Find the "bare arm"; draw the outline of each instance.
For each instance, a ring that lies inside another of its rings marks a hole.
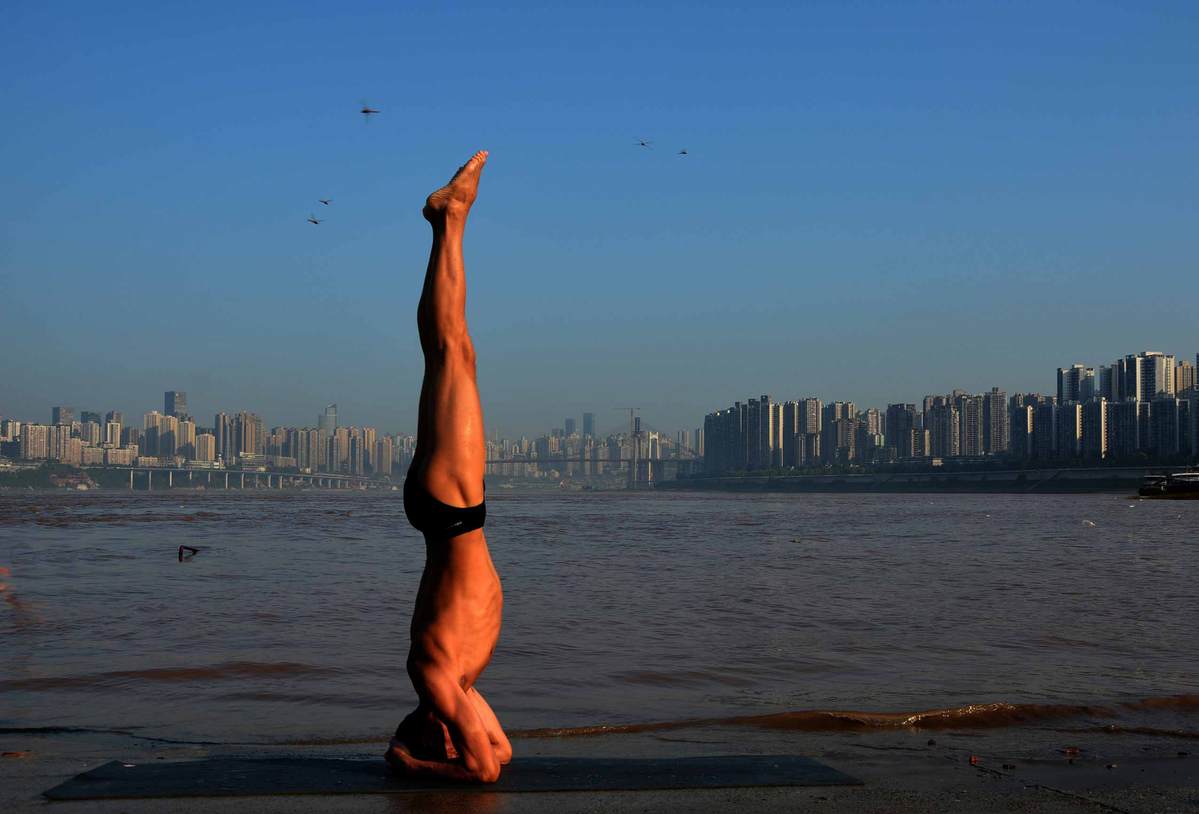
[[[498,761],[501,765],[505,765],[511,761],[512,753],[512,747],[495,714],[480,692],[473,687],[466,691],[467,696],[474,706],[487,732]]]
[[[436,716],[446,725],[460,758],[452,761],[431,761],[418,759],[399,741],[393,740],[388,755],[388,760],[408,774],[436,777],[463,782],[490,783],[498,779],[500,772],[500,763],[485,724],[475,706],[462,689],[445,671],[435,667],[424,666],[411,670],[415,684],[423,700],[431,706]]]

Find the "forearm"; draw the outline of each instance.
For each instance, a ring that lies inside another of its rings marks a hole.
[[[401,769],[404,775],[415,777],[429,777],[467,783],[484,783],[493,782],[498,776],[498,772],[492,775],[483,770],[468,768],[461,760],[445,761],[434,761],[417,758],[401,746],[397,747],[393,741],[392,754],[402,751],[403,755],[396,755],[402,764]]]

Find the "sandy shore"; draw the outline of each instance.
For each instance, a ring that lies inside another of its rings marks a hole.
[[[774,788],[677,791],[499,794],[476,791],[377,795],[187,798],[47,803],[41,792],[85,770],[116,758],[129,762],[198,759],[215,755],[359,757],[381,753],[382,744],[269,747],[172,745],[123,736],[92,733],[53,734],[21,733],[0,734],[0,752],[21,754],[0,758],[0,810],[18,812],[41,810],[93,812],[403,812],[664,812],[705,810],[859,812],[1068,812],[1091,811],[1144,812],[1199,812],[1199,741],[1192,736],[1147,736],[1041,728],[941,732],[913,731],[827,734],[749,731],[725,727],[709,727],[655,734],[598,736],[569,739],[520,739],[515,744],[519,755],[681,756],[707,754],[788,753],[809,755],[864,781],[861,787]],[[1064,751],[1068,745],[1080,749],[1076,758]]]

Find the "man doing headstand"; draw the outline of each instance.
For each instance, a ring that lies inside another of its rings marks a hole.
[[[428,197],[423,213],[433,229],[432,248],[416,316],[425,365],[420,401],[416,452],[404,484],[404,503],[409,522],[426,537],[426,561],[413,613],[407,670],[419,698],[418,707],[398,726],[385,758],[399,773],[472,782],[494,782],[511,756],[511,746],[492,710],[474,685],[492,657],[501,625],[502,589],[482,531],[486,512],[484,498],[485,438],[475,370],[475,356],[465,317],[466,286],[462,247],[465,224],[488,153],[480,150],[445,185]]]

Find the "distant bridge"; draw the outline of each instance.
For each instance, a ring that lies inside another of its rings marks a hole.
[[[485,463],[489,465],[496,464],[577,464],[581,465],[600,464],[608,466],[623,466],[632,463],[632,458],[610,459],[591,458],[583,459],[577,457],[535,458],[517,458],[487,459]],[[686,463],[694,461],[700,461],[704,459],[696,457],[697,458],[680,458],[661,459],[637,458],[638,463],[650,461],[656,464],[669,464]]]
[[[402,483],[403,477],[390,480],[340,473],[323,473],[275,472],[252,469],[220,469],[182,466],[166,467],[134,466],[87,466],[83,471],[127,472],[129,490],[140,486],[153,491],[155,481],[173,489],[176,480],[180,480],[180,486],[203,486],[207,488],[228,489],[232,488],[279,489],[306,485],[313,488],[346,489],[389,489]],[[584,467],[599,466],[624,469],[633,463],[632,459],[581,459],[577,457],[557,457],[553,458],[523,458],[485,459],[488,466],[561,466],[572,464]],[[652,465],[655,472],[682,465],[699,465],[703,458],[667,459],[643,459],[637,461],[638,466]]]
[[[238,469],[218,469],[194,467],[149,467],[95,466],[83,467],[85,471],[129,472],[129,489],[135,489],[135,481],[144,483],[146,489],[152,490],[155,475],[171,489],[174,485],[174,480],[181,479],[181,487],[185,476],[187,486],[204,485],[208,487],[229,489],[233,483],[239,489],[252,488],[282,489],[286,486],[308,485],[312,487],[337,489],[352,488],[367,488],[388,489],[400,483],[362,476],[336,473],[293,473]]]

